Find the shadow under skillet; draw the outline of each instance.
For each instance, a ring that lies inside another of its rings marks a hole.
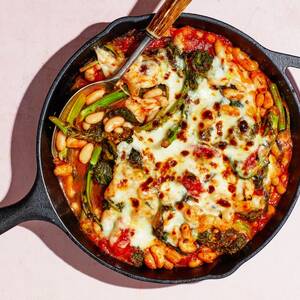
[[[15,203],[27,193],[33,184],[36,173],[36,135],[40,113],[43,105],[44,100],[53,81],[64,64],[75,51],[87,41],[103,30],[110,23],[99,23],[91,25],[87,28],[77,37],[68,43],[55,53],[41,68],[37,73],[29,85],[24,95],[17,112],[12,134],[11,155],[12,180],[8,191],[0,206],[3,207]],[[21,226],[33,232],[59,257],[78,271],[103,282],[113,285],[131,288],[159,288],[167,286],[165,285],[142,282],[128,278],[104,267],[91,258],[81,250],[56,226],[46,222],[38,221],[31,221],[23,224]],[[138,0],[130,12],[128,16],[140,15],[152,12],[161,0]]]

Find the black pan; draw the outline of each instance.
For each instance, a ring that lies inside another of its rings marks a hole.
[[[80,230],[79,224],[69,207],[56,178],[53,173],[53,159],[51,153],[51,141],[54,127],[48,120],[49,115],[58,115],[71,95],[69,90],[73,80],[81,66],[89,59],[93,52],[92,48],[96,43],[108,41],[134,28],[142,29],[146,27],[153,15],[134,17],[124,17],[113,22],[107,28],[85,44],[71,57],[59,73],[48,93],[40,117],[37,138],[37,162],[38,168],[36,180],[30,192],[18,203],[0,209],[0,234],[20,223],[29,220],[45,220],[53,223],[63,230],[80,248],[100,263],[113,270],[135,279],[160,283],[185,283],[198,281],[211,278],[222,278],[231,274],[240,266],[266,246],[284,224],[291,212],[300,193],[299,181],[300,177],[300,149],[300,110],[299,97],[296,93],[296,87],[293,81],[286,72],[288,67],[300,67],[300,58],[289,55],[271,51],[263,47],[254,40],[234,27],[214,19],[193,14],[183,14],[177,21],[177,26],[189,25],[198,28],[218,33],[223,35],[258,61],[262,69],[269,77],[273,81],[279,84],[280,89],[289,107],[291,115],[291,129],[294,146],[290,170],[290,179],[287,190],[279,204],[276,213],[264,229],[255,236],[244,249],[234,256],[222,256],[215,263],[206,265],[193,269],[175,269],[170,271],[164,270],[155,271],[145,268],[139,269],[121,262],[99,251],[94,244],[87,239]]]

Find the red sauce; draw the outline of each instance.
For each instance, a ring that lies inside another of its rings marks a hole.
[[[168,37],[162,37],[162,38],[154,40],[151,42],[150,43],[146,48],[146,50],[155,50],[157,49],[166,47],[166,45],[170,42],[170,38]]]
[[[114,45],[121,51],[126,55],[128,55],[133,52],[139,42],[140,36],[139,34],[131,34],[133,35],[124,36],[116,38],[113,42]]]
[[[202,157],[208,159],[209,159],[213,158],[215,154],[214,150],[211,149],[207,147],[203,146],[198,146],[194,149],[193,154],[193,155],[197,157],[197,158],[201,158]]]
[[[196,176],[190,173],[186,173],[183,177],[181,181],[184,186],[187,190],[191,196],[193,196],[197,197],[200,193],[204,191],[204,190],[200,181]]]
[[[245,170],[250,170],[255,167],[257,159],[257,151],[255,152],[250,155],[249,156],[244,163],[243,168]]]
[[[187,26],[177,29],[172,28],[171,33],[173,38],[179,37],[183,42],[184,46],[184,50],[187,52],[196,51],[194,50],[208,51],[211,55],[215,54],[214,48],[214,44],[217,39],[221,40],[224,45],[229,46],[231,45],[231,42],[224,37],[213,33],[196,29],[189,26]]]
[[[265,213],[259,220],[252,223],[252,230],[253,234],[255,234],[259,231],[261,231],[266,224],[270,218],[271,216],[267,213]]]
[[[130,263],[132,263],[132,254],[136,252],[136,248],[130,245],[130,238],[134,233],[135,232],[128,230],[130,229],[126,229],[121,231],[121,233],[119,237],[115,243],[111,245],[107,239],[101,239],[98,243],[98,247],[103,251],[123,261]]]

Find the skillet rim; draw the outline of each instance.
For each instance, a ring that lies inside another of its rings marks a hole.
[[[137,275],[121,268],[115,266],[103,260],[95,255],[82,244],[72,233],[67,227],[58,213],[48,192],[47,185],[44,177],[41,157],[42,145],[41,145],[43,129],[47,120],[46,115],[48,107],[54,92],[66,71],[83,52],[90,48],[93,44],[106,35],[114,28],[126,21],[140,22],[148,19],[155,14],[147,14],[140,16],[126,16],[119,18],[108,24],[106,28],[85,43],[71,56],[60,70],[53,82],[45,99],[40,115],[38,125],[36,145],[37,167],[38,177],[40,177],[49,202],[59,221],[58,225],[78,247],[99,263],[108,268],[132,279],[148,282],[163,284],[171,284],[192,283],[210,279],[220,279],[228,276],[235,272],[241,266],[263,249],[275,236],[286,222],[295,206],[300,194],[300,185],[299,183],[291,204],[285,215],[270,236],[256,249],[238,262],[228,271],[222,274],[209,274],[187,279],[174,279],[176,280],[151,278],[141,275]],[[193,13],[184,13],[178,18],[190,18],[210,23],[212,23],[234,32],[251,43],[265,54],[270,60],[277,72],[281,74],[285,82],[289,88],[289,91],[300,111],[300,105],[299,100],[289,80],[283,70],[282,71],[274,61],[274,57],[271,57],[270,53],[271,51],[264,47],[251,37],[235,27],[217,19]]]

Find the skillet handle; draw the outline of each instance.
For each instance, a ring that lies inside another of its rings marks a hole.
[[[46,194],[42,181],[41,176],[38,174],[32,188],[28,194],[22,199],[18,202],[9,206],[3,207],[0,208],[0,235],[15,226],[23,222],[30,220],[42,220],[50,222],[60,227],[63,227],[59,219],[51,205]]]
[[[269,50],[268,49],[268,53],[273,62],[281,69],[281,71],[285,72],[288,67],[291,67],[300,68],[300,57],[299,57],[292,55],[282,53]]]

